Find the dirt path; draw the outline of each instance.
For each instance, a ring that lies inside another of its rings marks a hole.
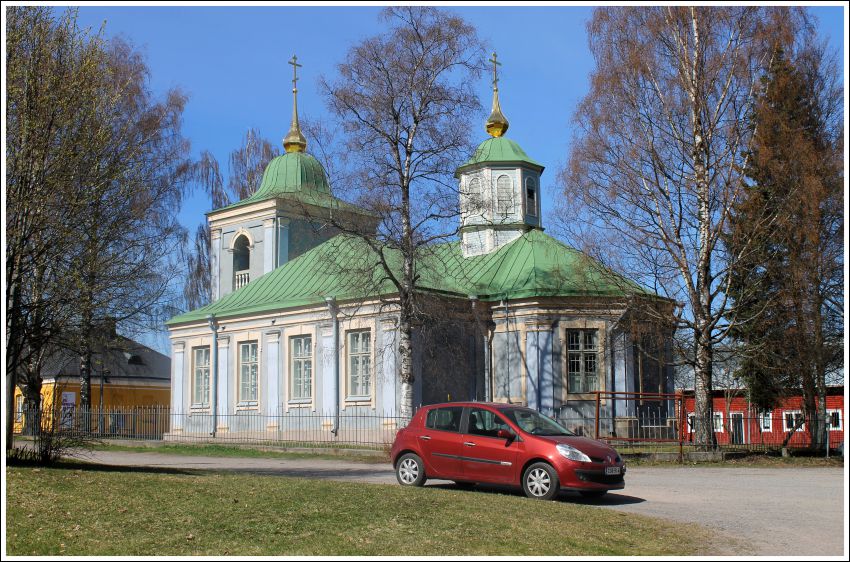
[[[611,494],[600,500],[583,500],[572,494],[564,495],[564,500],[595,504],[610,509],[702,525],[719,532],[717,544],[707,545],[706,555],[821,556],[846,556],[844,509],[846,498],[843,470],[839,468],[773,468],[633,467],[627,473],[625,490]],[[98,463],[122,466],[144,466],[177,469],[204,469],[373,483],[396,484],[393,470],[388,464],[369,464],[350,460],[246,458],[186,456],[143,452],[119,452],[97,451],[84,459]],[[519,495],[519,490],[495,490]],[[446,482],[430,481],[436,486]]]

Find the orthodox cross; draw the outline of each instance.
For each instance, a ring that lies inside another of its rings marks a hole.
[[[297,56],[293,55],[292,59],[287,63],[293,66],[293,81],[292,79],[293,87],[293,91],[297,91],[297,68],[304,66],[297,63]]]
[[[492,58],[487,61],[493,63],[493,87],[496,91],[498,88],[497,66],[501,66],[502,63],[497,62],[497,56],[496,52],[492,52]]]

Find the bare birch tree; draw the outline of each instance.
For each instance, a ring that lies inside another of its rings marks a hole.
[[[601,259],[616,248],[616,268],[678,303],[677,327],[685,332],[691,348],[680,351],[680,358],[690,363],[695,371],[696,418],[695,439],[701,446],[713,447],[711,390],[714,346],[725,339],[730,326],[739,321],[728,301],[729,268],[739,256],[729,255],[721,240],[733,203],[741,197],[747,152],[753,137],[751,121],[759,81],[775,53],[793,40],[798,26],[804,23],[801,12],[785,8],[743,7],[671,7],[597,8],[588,26],[590,47],[597,65],[591,79],[591,90],[577,110],[575,120],[578,130],[568,167],[562,174],[568,219],[564,227],[578,243]]]
[[[470,154],[470,120],[481,107],[471,85],[484,66],[484,48],[474,28],[460,17],[430,7],[391,7],[381,14],[391,27],[386,33],[364,40],[350,50],[334,81],[323,79],[321,83],[331,109],[342,122],[352,167],[360,172],[352,177],[351,189],[359,195],[356,202],[380,217],[376,234],[350,231],[368,244],[377,258],[376,267],[398,292],[400,376],[402,385],[401,415],[411,417],[413,404],[413,334],[421,308],[417,293],[417,263],[430,244],[447,236],[446,219],[457,216],[457,189],[453,174],[457,164]],[[397,265],[393,256],[401,256]]]

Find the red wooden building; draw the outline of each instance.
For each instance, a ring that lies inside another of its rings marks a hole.
[[[785,399],[779,407],[771,411],[761,412],[747,400],[746,389],[741,389],[733,392],[726,390],[715,390],[713,397],[714,429],[718,445],[762,445],[770,447],[780,447],[790,431],[794,432],[787,446],[796,448],[810,446],[811,436],[805,422],[799,429],[793,430],[802,415],[802,396],[795,396]],[[826,405],[828,414],[830,447],[834,448],[843,443],[845,415],[843,386],[827,387]],[[686,390],[683,397],[687,423],[684,428],[687,433],[684,437],[686,442],[693,439],[694,394],[692,390]]]

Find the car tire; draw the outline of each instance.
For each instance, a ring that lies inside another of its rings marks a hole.
[[[398,459],[396,466],[396,473],[397,481],[403,486],[423,486],[426,480],[426,476],[422,459],[417,455],[413,453],[407,453]]]
[[[601,498],[607,494],[607,490],[593,490],[589,491],[581,491],[579,492],[582,497],[589,498]]]
[[[461,481],[454,481],[455,486],[458,488],[465,490],[469,490],[475,487],[476,483],[475,482]]]
[[[531,465],[524,471],[522,479],[522,489],[529,498],[543,500],[553,500],[558,494],[560,490],[558,475],[552,466],[543,462],[539,462]]]

